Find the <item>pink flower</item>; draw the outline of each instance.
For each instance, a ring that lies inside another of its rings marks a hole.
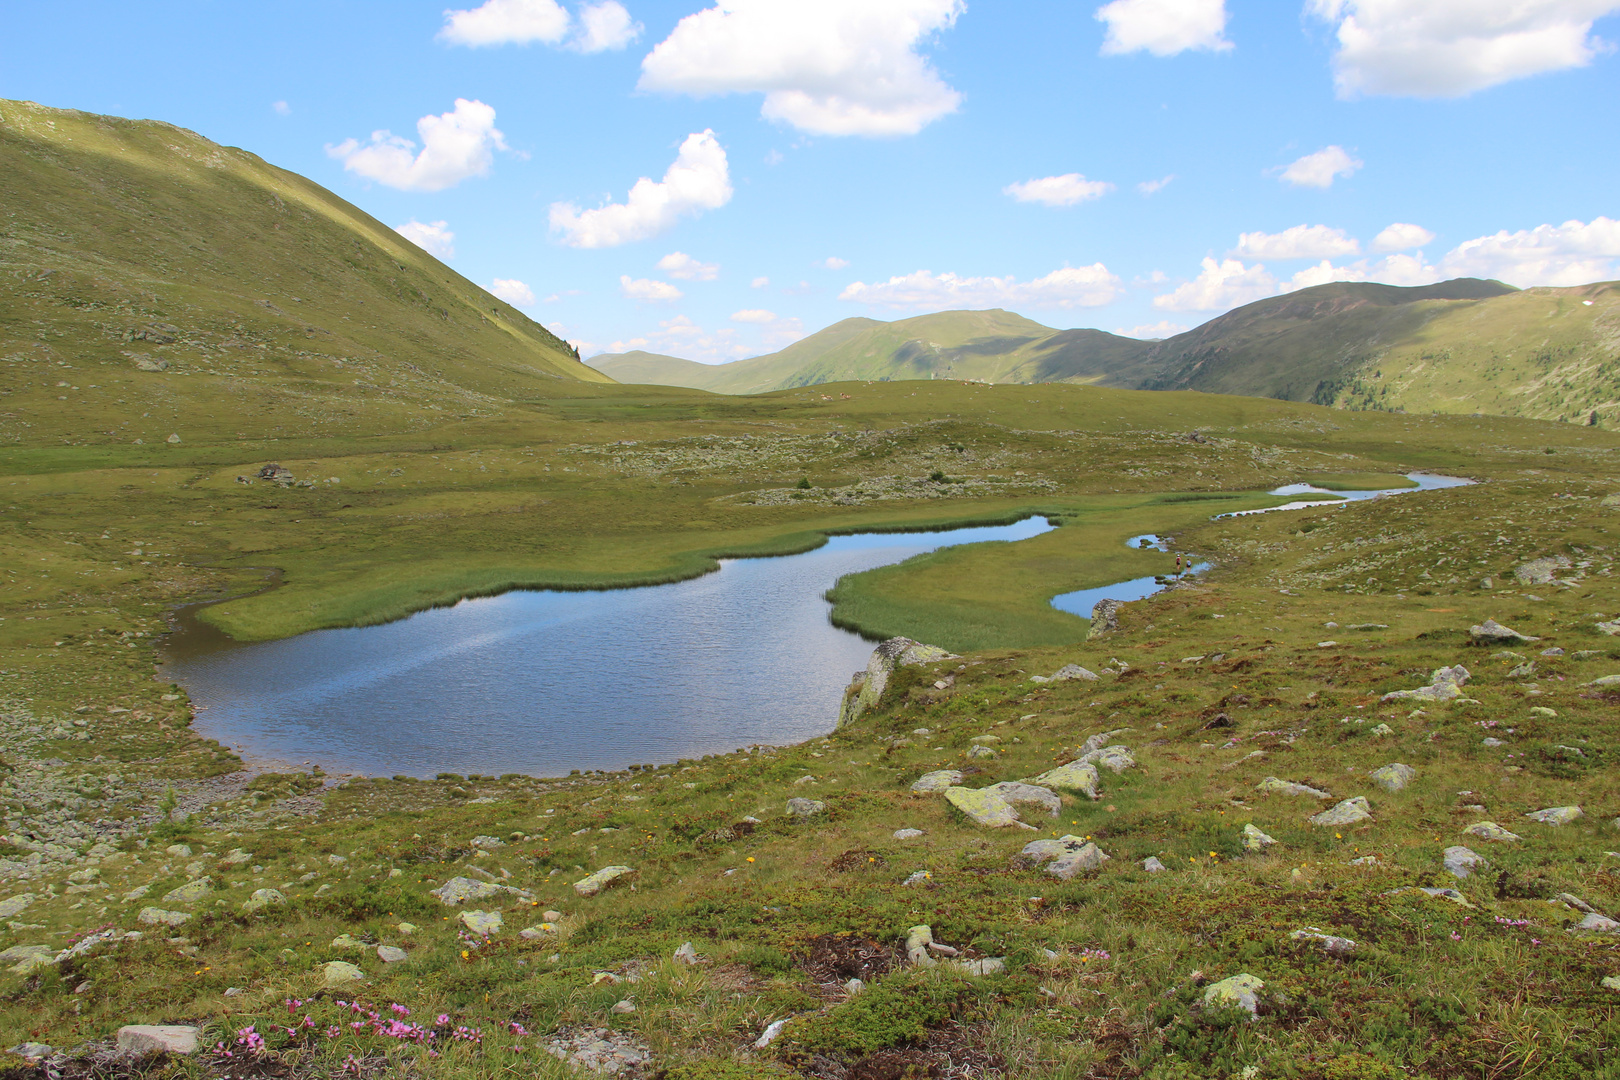
[[[439,1025],[445,1025],[450,1022],[450,1018],[448,1014],[440,1014],[435,1021]]]

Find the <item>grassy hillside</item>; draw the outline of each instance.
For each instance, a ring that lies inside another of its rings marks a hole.
[[[184,441],[418,431],[449,417],[493,415],[515,400],[551,397],[564,385],[606,381],[549,332],[327,190],[241,150],[219,146],[172,125],[51,109],[25,102],[0,101],[0,445],[100,446],[162,443],[173,433]]]
[[[587,365],[619,382],[630,384],[676,386],[699,389],[709,389],[708,385],[720,372],[716,370],[720,365],[710,365],[666,355],[636,350],[625,353],[613,354],[599,354],[586,360]]]

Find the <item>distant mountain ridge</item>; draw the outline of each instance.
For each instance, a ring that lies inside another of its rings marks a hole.
[[[778,352],[722,365],[705,365],[646,353],[594,356],[589,364],[621,381],[644,381],[741,395],[835,381],[953,378],[1015,383],[1080,382],[1131,389],[1188,390],[1305,401],[1345,408],[1490,413],[1620,426],[1620,286],[1613,282],[1566,288],[1517,289],[1496,281],[1462,278],[1416,288],[1359,282],[1331,283],[1253,302],[1163,341],[1144,341],[1091,329],[1055,330],[1005,310],[941,312],[888,323],[862,318],[841,321]]]

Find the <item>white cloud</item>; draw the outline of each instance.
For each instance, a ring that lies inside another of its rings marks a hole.
[[[934,309],[1000,307],[1070,308],[1101,306],[1114,300],[1121,293],[1120,279],[1099,262],[1090,266],[1064,268],[1024,283],[1010,277],[960,277],[953,273],[935,274],[926,270],[872,284],[857,281],[844,288],[838,299],[897,309],[930,308]]]
[[[1321,150],[1304,156],[1296,160],[1282,170],[1281,180],[1295,186],[1306,186],[1327,189],[1338,176],[1349,177],[1365,163],[1353,157],[1339,145],[1331,145]]]
[[[733,195],[726,153],[710,129],[687,136],[661,183],[642,176],[631,189],[626,202],[581,211],[574,203],[556,202],[550,208],[551,230],[564,234],[563,242],[573,247],[590,248],[609,247],[653,237],[672,227],[681,217],[724,206]]]
[[[916,48],[932,35],[951,27],[964,6],[961,0],[721,0],[712,7],[688,16],[643,61],[640,89],[702,96],[732,93],[765,93],[761,115],[819,135],[908,136],[957,109],[962,96],[945,83]]]
[[[805,334],[802,322],[799,318],[779,318],[768,327],[760,337],[766,344],[775,348],[780,348],[803,338]]]
[[[536,302],[536,298],[531,288],[521,280],[496,278],[488,289],[494,296],[516,307],[532,307]]]
[[[769,287],[770,282],[769,276],[758,276],[751,280],[750,287],[756,289]]]
[[[579,26],[569,46],[583,53],[592,53],[610,50],[621,50],[641,35],[643,26],[633,20],[626,8],[615,0],[605,0],[599,3],[586,4],[579,11]]]
[[[1620,221],[1599,216],[1589,223],[1572,220],[1558,226],[1548,224],[1511,233],[1505,231],[1461,243],[1440,260],[1439,267],[1446,277],[1465,276],[1498,279],[1519,287],[1542,286],[1571,286],[1620,277],[1615,261],[1620,255]]]
[[[495,109],[479,101],[457,98],[453,111],[437,116],[423,116],[416,125],[424,148],[416,155],[414,142],[383,129],[372,133],[370,142],[363,144],[353,138],[326,148],[328,155],[343,162],[344,169],[400,190],[437,191],[451,187],[471,177],[486,175],[492,165],[494,149],[506,149],[502,133],[494,127]]]
[[[1421,251],[1414,255],[1393,254],[1374,264],[1369,273],[1370,279],[1387,284],[1401,286],[1414,286],[1431,284],[1442,280],[1442,274],[1434,267],[1427,264]]]
[[[1122,328],[1116,329],[1115,333],[1119,335],[1146,340],[1159,340],[1177,335],[1186,331],[1191,328],[1183,324],[1163,320],[1155,323],[1140,325],[1128,329]]]
[[[608,351],[623,352],[638,349],[646,349],[706,363],[721,363],[748,355],[752,350],[737,340],[735,328],[723,328],[712,333],[704,330],[684,314],[660,322],[658,330],[626,340],[612,342]]]
[[[711,281],[717,278],[720,268],[718,264],[704,263],[682,252],[675,251],[658,260],[657,267],[676,279],[694,281]]]
[[[1608,46],[1590,33],[1594,19],[1620,10],[1618,0],[1309,0],[1308,11],[1335,25],[1338,48],[1333,61],[1338,96],[1395,95],[1422,97],[1456,97],[1518,78],[1585,65]]]
[[[1298,225],[1275,234],[1253,232],[1240,234],[1238,243],[1231,253],[1241,258],[1266,259],[1332,258],[1359,253],[1359,242],[1345,234],[1344,230],[1321,225],[1310,226]]]
[[[776,314],[770,311],[762,309],[744,309],[733,313],[730,317],[731,321],[763,325],[775,322],[778,318]]]
[[[451,44],[475,47],[513,43],[526,44],[536,41],[553,44],[561,41],[568,31],[570,20],[568,13],[554,0],[488,0],[482,6],[468,10],[449,10],[445,12],[446,22],[437,37]]]
[[[1004,193],[1021,202],[1036,202],[1052,207],[1068,206],[1100,197],[1114,190],[1114,185],[1106,182],[1088,180],[1080,173],[1071,173],[1013,183],[1002,189]]]
[[[1140,182],[1136,186],[1137,191],[1145,196],[1150,196],[1165,188],[1175,179],[1175,174],[1169,174],[1162,178]]]
[[[1194,49],[1221,51],[1234,47],[1223,37],[1227,16],[1223,0],[1114,0],[1095,11],[1095,17],[1107,25],[1107,34],[1100,51],[1102,55],[1120,55],[1142,50],[1163,57]]]
[[[279,100],[272,103],[271,109],[277,114],[281,116],[290,116],[291,110],[289,103],[284,100]]]
[[[1381,231],[1374,239],[1371,246],[1374,251],[1385,252],[1402,251],[1423,247],[1434,239],[1435,234],[1420,226],[1408,223],[1393,223]]]
[[[645,303],[672,302],[681,299],[684,294],[677,287],[666,282],[650,279],[633,279],[626,275],[620,275],[621,294],[626,298]]]
[[[850,264],[848,260],[834,256],[830,256],[813,264],[819,268],[831,270],[840,270],[848,267]]]
[[[413,219],[407,223],[395,227],[395,231],[417,246],[441,259],[448,259],[454,256],[454,242],[455,234],[448,227],[448,223],[442,220],[425,224]]]
[[[1170,293],[1154,297],[1153,304],[1157,309],[1175,311],[1211,311],[1226,310],[1273,294],[1277,286],[1276,279],[1266,271],[1263,263],[1249,267],[1234,258],[1219,261],[1207,256],[1201,262],[1202,270],[1198,277],[1181,285]]]

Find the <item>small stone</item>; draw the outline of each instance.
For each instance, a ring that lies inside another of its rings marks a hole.
[[[1032,828],[1021,822],[1014,807],[994,789],[972,789],[953,785],[945,791],[946,800],[977,825],[994,828],[1013,826]]]
[[[1525,643],[1537,641],[1541,639],[1517,632],[1491,619],[1487,619],[1484,623],[1470,627],[1470,637],[1474,644],[1485,645],[1504,643]]]
[[[1207,987],[1203,996],[1203,1003],[1206,1008],[1240,1008],[1249,1014],[1251,1018],[1258,1014],[1259,994],[1266,986],[1263,981],[1252,975],[1245,973],[1226,978]]]
[[[163,896],[163,903],[195,903],[212,893],[213,885],[211,878],[205,877],[187,883],[172,890]]]
[[[1463,829],[1464,833],[1489,841],[1502,842],[1514,842],[1521,841],[1521,837],[1491,821],[1481,821],[1473,824]]]
[[[127,1025],[119,1029],[115,1038],[118,1050],[133,1054],[158,1053],[191,1054],[197,1050],[200,1029],[194,1026],[172,1025]]]
[[[1620,932],[1620,923],[1595,912],[1587,914],[1573,929],[1605,933],[1613,933]]]
[[[285,897],[279,890],[271,888],[262,888],[255,891],[242,905],[242,911],[247,914],[253,914],[267,907],[285,904]]]
[[[1274,777],[1267,777],[1255,788],[1258,792],[1268,794],[1279,794],[1291,796],[1301,796],[1322,799],[1332,798],[1330,794],[1324,791],[1302,784],[1284,781]]]
[[[1324,827],[1340,827],[1354,824],[1371,819],[1370,805],[1365,797],[1357,796],[1340,802],[1330,809],[1313,816],[1309,819],[1312,824]]]
[[[1494,737],[1485,737],[1482,741],[1482,746],[1489,748],[1494,748],[1506,745],[1505,741]]]
[[[386,964],[391,964],[401,962],[407,959],[407,951],[395,946],[379,945],[376,950],[378,958]]]
[[[690,966],[696,966],[699,962],[698,954],[692,943],[687,941],[674,952],[673,958],[675,962]]]
[[[171,857],[182,858],[189,858],[192,854],[192,850],[189,845],[177,843],[170,845],[165,849],[165,853]]]
[[[1059,669],[1049,679],[1054,682],[1071,680],[1098,681],[1100,677],[1095,673],[1076,664],[1068,664]]]
[[[853,996],[864,990],[865,984],[860,978],[852,978],[845,983],[844,988],[848,995]]]
[[[895,831],[892,835],[894,839],[901,840],[909,840],[918,838],[925,834],[921,830],[910,828],[904,828]]]
[[[1556,826],[1570,823],[1584,816],[1582,809],[1578,806],[1562,806],[1544,809],[1524,815],[1528,819],[1547,825]]]
[[[354,964],[342,961],[332,961],[325,963],[321,969],[323,987],[328,988],[341,987],[353,982],[364,981],[364,972]]]
[[[1474,869],[1488,867],[1488,862],[1465,846],[1453,846],[1445,849],[1443,856],[1443,867],[1456,878],[1463,879],[1469,877]]]
[[[1149,873],[1155,873],[1167,870],[1167,867],[1155,856],[1151,856],[1142,861],[1141,866],[1143,870]]]
[[[955,770],[939,770],[925,774],[913,783],[910,787],[910,792],[922,794],[944,792],[947,788],[960,784],[964,777],[962,772]]]
[[[362,949],[368,947],[366,943],[355,938],[347,933],[345,933],[334,938],[331,943],[331,947],[337,949]]]
[[[981,745],[975,745],[970,747],[966,753],[966,757],[971,760],[995,760],[999,755],[997,751],[989,747]]]
[[[1381,723],[1370,730],[1369,735],[1380,738],[1393,736],[1396,732],[1386,723]]]
[[[1112,745],[1086,752],[1075,764],[1092,764],[1110,769],[1114,774],[1119,774],[1136,765],[1136,761],[1128,748],[1120,745]]]
[[[1600,987],[1613,991],[1620,992],[1620,976],[1606,976],[1600,982]]]
[[[466,902],[485,900],[506,891],[527,899],[528,894],[513,888],[464,877],[455,877],[429,893],[448,906],[456,906]]]
[[[487,937],[499,932],[503,926],[504,920],[502,914],[497,911],[468,910],[461,913],[460,918],[461,923],[472,933]]]
[[[931,873],[926,870],[917,870],[910,874],[902,883],[905,886],[915,886],[927,883],[931,878]]]
[[[761,1035],[753,1044],[755,1048],[762,1049],[767,1048],[779,1035],[791,1017],[776,1020],[766,1026]]]
[[[142,909],[137,916],[137,921],[146,925],[156,925],[179,926],[192,918],[191,914],[183,912],[171,911],[149,906]]]
[[[1094,800],[1100,798],[1098,770],[1093,763],[1070,762],[1033,778],[1032,784],[1085,796]]]
[[[1267,847],[1278,844],[1277,840],[1262,831],[1251,823],[1245,825],[1243,829],[1243,845],[1245,849],[1254,852],[1260,851]]]
[[[1405,789],[1416,776],[1416,770],[1409,766],[1399,763],[1392,763],[1371,771],[1368,775],[1372,781],[1387,792],[1394,793]]]
[[[799,798],[787,799],[786,814],[801,820],[825,811],[826,805],[824,801]]]
[[[635,873],[634,869],[628,866],[616,865],[606,867],[575,883],[573,887],[578,895],[588,898],[594,896],[622,879]]]
[[[407,922],[402,922],[396,925],[396,930],[400,933],[408,936],[417,932],[419,928],[414,924]]]
[[[636,1007],[634,1003],[627,999],[619,1001],[612,1006],[610,1010],[612,1013],[620,1015],[632,1014],[636,1012]]]
[[[1351,939],[1328,934],[1312,926],[1293,931],[1290,936],[1291,940],[1308,942],[1317,946],[1331,955],[1344,956],[1352,954],[1359,944]]]
[[[1417,890],[1430,897],[1445,899],[1466,908],[1472,908],[1473,906],[1460,891],[1454,888],[1425,887]]]
[[[11,1048],[9,1052],[18,1055],[32,1062],[36,1062],[49,1057],[54,1053],[54,1047],[48,1044],[33,1042],[26,1042]]]

